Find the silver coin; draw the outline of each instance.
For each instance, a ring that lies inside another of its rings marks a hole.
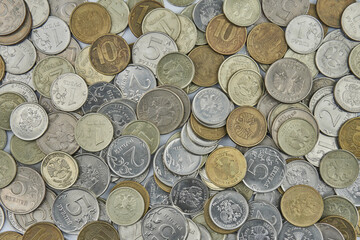
[[[319,229],[314,225],[312,225],[308,227],[299,227],[295,226],[288,222],[285,222],[278,236],[278,239],[297,239],[297,236],[302,236],[302,239],[317,240],[323,240],[323,237]]]
[[[212,19],[216,16],[223,13],[223,0],[200,0],[195,6],[192,14],[194,22],[197,28],[203,32],[205,32],[207,26],[211,19]]]
[[[72,12],[75,8],[76,7],[82,3],[87,2],[87,0],[48,0],[50,4],[51,11],[51,15],[55,16],[65,21],[68,25],[70,21],[70,17]]]
[[[296,160],[291,162],[287,163],[287,171],[283,183],[281,184],[281,188],[285,191],[291,187],[293,186],[302,184],[303,185],[307,185],[316,188],[318,184],[319,179],[319,175],[315,167],[306,161],[302,160]]]
[[[328,185],[320,178],[318,182],[318,184],[316,188],[315,188],[320,194],[323,198],[334,195],[336,194],[334,190],[334,188],[333,188]]]
[[[122,97],[122,92],[117,87],[112,84],[105,82],[98,82],[88,87],[88,96],[86,101],[82,107],[83,113],[96,112],[103,104]]]
[[[127,226],[119,225],[118,228],[120,239],[124,239],[139,240],[143,240],[143,239],[141,231],[142,222],[141,220],[129,226]]]
[[[234,230],[240,227],[245,222],[248,217],[249,213],[249,206],[246,199],[239,193],[234,191],[227,190],[217,193],[211,200],[209,206],[209,214],[211,219],[215,225],[222,229],[227,230]],[[233,209],[230,213],[228,209]]]
[[[273,139],[273,138],[270,137],[266,135],[264,139],[257,145],[260,146],[266,146],[271,147],[277,150],[279,150],[277,145],[275,143]],[[250,149],[252,148],[249,147],[244,147],[237,145],[236,144],[236,148],[244,154]]]
[[[334,96],[336,101],[340,106],[343,109],[349,112],[360,112],[360,98],[358,94],[358,93],[360,89],[360,83],[359,79],[352,75],[348,75],[348,76],[343,77],[338,81],[337,82],[334,89]]]
[[[319,71],[316,66],[315,59],[315,57],[316,51],[306,54],[301,54],[297,53],[291,49],[289,48],[286,53],[285,52],[284,58],[294,58],[305,64],[309,69],[311,73],[313,78],[314,78],[318,75]],[[307,97],[309,96],[308,94]],[[314,84],[314,81],[313,82]]]
[[[0,205],[0,231],[3,227],[5,222],[6,217],[3,209]]]
[[[206,227],[205,227],[201,224],[197,224],[198,227],[200,231],[201,235],[201,240],[212,240],[212,237],[210,233]]]
[[[148,240],[157,239],[161,240],[172,239],[185,239],[188,234],[189,230],[188,223],[186,219],[182,213],[176,208],[168,206],[162,206],[149,210],[147,214],[144,216],[141,227],[142,237],[143,235],[144,240]],[[163,231],[167,229],[167,231]]]
[[[189,139],[196,144],[205,147],[211,147],[215,145],[217,146],[217,145],[219,141],[217,140],[209,140],[203,139],[196,135],[193,130],[190,124],[188,123],[187,122],[185,129],[186,127],[186,132]]]
[[[212,125],[221,123],[221,122],[225,121],[230,112],[229,113],[230,106],[230,102],[227,96],[220,89],[213,87],[209,88],[206,88],[199,91],[195,96],[192,103],[192,109],[193,113],[196,117],[198,119],[202,122]]]
[[[246,186],[252,190],[256,192],[270,192],[278,188],[282,183],[284,179],[286,172],[286,164],[284,159],[279,151],[271,147],[265,146],[258,146],[252,148],[245,153],[245,157],[247,162],[248,169],[245,177],[243,180]]]
[[[186,239],[187,240],[199,240],[203,239],[201,237],[201,233],[199,228],[197,224],[190,219],[187,219],[189,227],[189,233]]]
[[[280,209],[280,204],[281,198],[282,196],[278,190],[273,190],[273,191],[265,193],[255,193],[254,198],[255,201],[262,201],[268,203],[269,203],[274,206]]]
[[[22,140],[29,141],[37,139],[42,136],[47,129],[49,120],[46,112],[44,108],[42,108],[39,104],[31,103],[24,103],[17,106],[12,112],[10,118],[10,123],[11,129],[16,136]]]
[[[314,112],[314,109],[317,104],[320,100],[321,98],[329,94],[332,94],[334,89],[334,87],[332,86],[329,86],[318,89],[315,93],[314,93],[310,100],[309,104],[309,108],[311,112]]]
[[[33,69],[31,69],[31,70],[23,74],[17,75],[6,72],[6,73],[2,81],[3,83],[4,84],[5,84],[13,82],[21,82],[29,86],[34,90],[35,90],[35,86],[34,86],[32,77],[33,75]]]
[[[338,40],[343,42],[351,49],[353,49],[357,44],[358,46],[358,42],[354,41],[351,40],[347,38],[341,29],[336,29],[333,31],[328,32],[324,39],[323,38],[323,42],[327,42],[333,40]]]
[[[305,155],[306,160],[307,160],[312,164],[317,167],[319,167],[321,158],[322,158],[324,154],[330,151],[338,149],[337,140],[335,137],[330,137],[319,133],[319,138],[316,145],[315,146],[309,153]]]
[[[106,163],[97,156],[90,154],[83,154],[75,156],[79,169],[79,175],[74,185],[75,186],[83,188],[91,191],[98,197],[104,193],[107,189],[109,185],[110,181],[110,172],[109,168]]]
[[[335,85],[335,80],[334,80],[330,78],[324,77],[320,77],[313,80],[313,85],[311,90],[307,97],[303,100],[304,103],[309,106],[309,102],[314,93],[318,90],[324,87],[333,86]],[[316,65],[315,67],[317,71],[318,72]],[[315,62],[315,57],[314,60]]]
[[[274,240],[278,239],[277,238],[277,233],[274,227],[268,221],[261,219],[250,219],[243,224],[239,230],[237,234],[237,239],[240,240],[257,239],[255,238],[259,235],[263,237],[263,239]],[[281,239],[286,239],[284,238],[278,238]]]
[[[323,218],[327,217],[328,216],[338,216],[343,217],[351,223],[354,227],[354,228],[357,226],[359,218],[359,214],[356,207],[355,207],[353,203],[346,198],[339,196],[329,196],[325,198],[324,199],[324,211],[322,217]]]
[[[237,240],[237,234],[235,233],[231,234],[227,234],[225,238],[225,240]]]
[[[175,42],[171,37],[166,34],[158,32],[151,32],[144,34],[140,37],[136,41],[133,46],[132,55],[132,59],[133,63],[138,64],[144,65],[150,69],[155,75],[156,72],[156,67],[161,58],[168,53],[173,52],[177,52],[178,48]]]
[[[323,238],[323,240],[345,240],[344,236],[343,235],[338,229],[331,225],[326,223],[316,223],[315,226],[321,231]]]
[[[167,168],[172,172],[179,175],[189,175],[195,172],[200,167],[202,160],[201,155],[196,155],[186,150],[182,144],[179,138],[172,141],[166,145],[163,156],[164,163]]]
[[[319,125],[321,132],[329,136],[333,136],[334,137],[338,136],[338,132],[340,128],[343,124],[345,122],[349,119],[353,118],[357,116],[357,114],[344,111],[337,105],[332,94],[328,94],[320,99],[315,107],[314,111],[314,115]]]
[[[280,104],[280,102],[273,98],[270,94],[266,93],[259,99],[259,101],[257,105],[257,109],[262,113],[265,118],[267,118],[272,108],[273,109],[276,105]]]
[[[176,182],[181,179],[181,176],[175,174],[168,170],[168,168],[164,165],[163,156],[165,148],[165,144],[164,146],[159,147],[153,158],[153,167],[155,176],[159,179],[159,181],[166,185],[171,187],[174,186],[175,182]]]
[[[38,101],[37,96],[31,87],[21,82],[13,82],[5,84],[4,84],[0,86],[0,93],[11,92],[17,93],[25,98],[27,102],[33,103],[37,103]]]
[[[172,188],[170,194],[170,199],[172,204],[177,207],[185,214],[189,215],[193,215],[198,213],[202,211],[205,203],[209,197],[209,191],[206,185],[200,180],[196,178],[183,178],[176,182]]]
[[[110,223],[111,223],[111,221],[109,217],[106,212],[106,200],[102,199],[103,198],[98,198],[99,210],[99,216],[98,220],[100,221],[104,221]]]
[[[141,183],[146,179],[148,175],[150,170],[149,169],[148,167],[145,172],[138,176],[133,178],[123,178],[119,177],[115,174],[113,174],[113,175],[118,178],[117,179],[113,181],[112,182],[116,184],[120,182],[127,181],[132,181],[136,182]]]
[[[345,42],[336,40],[332,40],[325,42],[321,45],[317,51],[315,59],[317,67],[322,74],[328,77],[333,78],[339,78],[349,73],[348,58],[351,50]]]
[[[32,28],[36,28],[40,26],[46,22],[50,13],[50,8],[49,4],[47,0],[25,0],[25,1],[27,4],[31,13],[32,19],[32,24],[33,24]]]
[[[127,105],[132,108],[132,109],[134,112],[135,114],[137,111],[137,102],[134,101],[129,99],[123,98],[119,99],[114,100],[114,102],[118,102],[123,103]]]
[[[282,217],[279,210],[276,207],[269,203],[262,201],[253,201],[249,203],[249,219],[262,219],[267,221],[274,226],[275,229],[277,233],[279,233],[282,227]]]
[[[205,155],[210,153],[217,148],[218,144],[213,145],[209,147],[199,145],[193,142],[192,141],[189,137],[187,130],[187,126],[190,124],[188,123],[184,125],[181,131],[181,139],[180,137],[181,143],[186,150],[196,155]],[[198,162],[194,163],[195,164]]]
[[[155,183],[154,177],[149,177],[151,178],[148,178],[145,184],[145,187],[149,194],[150,198],[150,207],[152,208],[159,205],[170,205],[170,202],[169,193],[166,192],[160,188],[156,182]]]
[[[111,121],[113,125],[114,129],[114,136],[115,138],[121,136],[122,132],[126,125],[127,124],[135,120],[137,120],[136,115],[132,108],[126,104],[121,102],[108,102],[110,103],[106,103],[99,108],[97,112],[106,115]]]
[[[36,51],[34,46],[29,40],[25,39],[24,41],[15,45],[7,46],[0,46],[0,54],[4,60],[5,64],[6,71],[12,74],[23,74],[29,71],[34,65],[36,61]]]
[[[116,138],[109,146],[106,158],[109,166],[112,171],[119,176],[125,178],[133,178],[138,176],[145,172],[149,166],[151,158],[150,157],[150,151],[148,145],[141,139],[135,136],[121,136],[123,137]]]
[[[320,21],[313,17],[309,15],[300,15],[291,20],[287,26],[285,33],[286,42],[292,50],[298,53],[303,54],[308,54],[316,51],[319,47],[324,37],[324,31]]]
[[[298,60],[291,58],[285,58],[279,60],[272,64],[266,73],[265,80],[265,86],[268,92],[272,97],[281,102],[288,103],[293,103],[298,102],[305,98],[309,93],[312,87],[312,75],[308,67],[303,63]]]
[[[114,80],[114,84],[122,91],[123,97],[134,101],[138,102],[143,94],[148,91],[156,87],[156,79],[152,71],[147,67],[142,65],[136,64],[129,64],[125,69],[117,75]]]
[[[16,1],[3,1],[1,2],[2,6],[2,13],[0,19],[1,23],[2,23],[0,27],[0,35],[7,35],[12,33],[16,31],[23,23],[25,19],[26,15],[26,5],[24,1],[18,0],[14,0]]]
[[[347,36],[356,41],[360,41],[360,32],[359,19],[360,3],[356,2],[351,4],[343,11],[341,19],[341,25],[344,32],[345,32]]]
[[[28,167],[17,167],[17,174],[15,178],[11,184],[4,188],[0,189],[0,199],[3,206],[8,210],[16,214],[27,214],[33,211],[38,208],[44,199],[45,195],[45,184],[40,174],[34,170]]]
[[[284,27],[288,25],[290,21],[296,17],[296,16],[303,15],[307,14],[308,11],[310,6],[310,2],[307,0],[297,0],[289,2],[286,0],[282,0],[278,1],[274,0],[263,0],[262,3],[262,8],[266,17],[272,22],[280,26]]]
[[[79,188],[71,188],[62,192],[56,197],[52,210],[52,216],[57,227],[61,230],[66,233],[73,234],[78,234],[81,229],[85,225],[89,222],[98,220],[100,211],[98,202],[95,195],[91,192],[87,190]]]
[[[338,196],[341,196],[348,199],[349,200],[356,206],[360,206],[360,172],[357,178],[353,184],[346,188],[342,189],[337,189],[336,187],[335,191]]]

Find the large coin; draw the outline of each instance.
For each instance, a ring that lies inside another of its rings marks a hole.
[[[0,18],[0,22],[2,23],[0,27],[0,35],[7,35],[12,33],[18,29],[23,23],[25,19],[26,15],[26,5],[24,1],[20,0],[10,1],[11,0],[6,0],[2,2],[2,7],[3,11]]]
[[[25,102],[25,99],[19,94],[12,92],[7,92],[3,93],[0,93],[0,108],[1,112],[0,119],[0,128],[4,130],[11,130],[10,123],[10,117],[13,110],[19,105]]]
[[[261,219],[250,219],[243,224],[239,230],[237,234],[237,239],[254,239],[258,236],[258,232],[260,229],[261,233],[260,233],[265,239],[272,240],[276,240],[277,238],[277,233],[274,227],[268,221]]]
[[[333,0],[319,0],[316,5],[316,10],[321,20],[328,26],[335,28],[340,28],[341,26],[341,17],[346,7],[355,2],[355,0],[345,0],[341,1]]]
[[[15,162],[11,155],[4,151],[0,150],[1,172],[1,181],[0,188],[3,188],[9,185],[14,179],[16,175],[17,171],[17,167]]]
[[[77,239],[80,240],[96,239],[99,238],[105,240],[120,240],[119,234],[118,234],[116,229],[109,223],[102,221],[95,221],[87,224],[82,228],[79,234]]]
[[[57,228],[54,224],[46,222],[38,222],[33,225],[29,228],[28,228],[23,236],[23,240],[32,240],[45,239],[60,240],[64,240],[64,237],[62,233],[59,228]]]

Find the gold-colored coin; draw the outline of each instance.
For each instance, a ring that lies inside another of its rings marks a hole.
[[[142,34],[142,23],[144,18],[148,13],[154,9],[159,8],[163,8],[163,5],[158,2],[151,0],[145,0],[138,3],[132,8],[130,13],[129,16],[129,27],[131,31],[136,37],[140,37]]]
[[[101,5],[97,3],[87,2],[79,5],[73,10],[70,19],[70,29],[75,38],[82,42],[90,44],[94,42],[98,38],[103,35],[109,33],[111,28],[111,19],[110,15],[106,9]]]
[[[355,229],[356,234],[359,238],[360,236],[360,217],[357,225]],[[360,209],[358,206],[357,209],[359,215],[360,213]]]
[[[254,193],[254,191],[249,188],[242,182],[240,182],[240,183],[234,186],[233,188],[239,193],[244,196],[247,201],[249,201],[253,195]]]
[[[247,35],[247,31],[245,27],[241,27],[237,26],[231,22],[226,18],[224,14],[221,14],[214,17],[209,23],[206,29],[206,39],[210,47],[215,51],[220,54],[226,55],[230,55],[234,54],[240,50],[245,44]]]
[[[172,188],[164,184],[157,178],[155,174],[153,175],[154,177],[154,179],[156,183],[160,188],[166,192],[170,193]]]
[[[309,10],[307,14],[314,17],[320,21],[322,25],[324,31],[324,35],[326,35],[328,31],[328,26],[327,26],[322,22],[317,13],[316,8],[316,4],[310,4],[310,6]]]
[[[352,153],[358,158],[360,158],[360,117],[358,117],[350,119],[343,124],[339,131],[339,144],[341,148],[348,151]]]
[[[344,218],[339,216],[330,216],[326,217],[319,222],[324,223],[326,223],[331,225],[338,229],[341,233],[344,236],[345,240],[356,240],[356,233],[354,228],[351,223]]]
[[[87,240],[94,239],[113,240],[121,240],[117,231],[110,223],[103,221],[92,221],[94,222],[87,223],[81,230],[78,236],[77,240]]]
[[[224,60],[224,56],[215,52],[209,46],[205,45],[206,46],[200,46],[193,49],[188,55],[193,62],[195,66],[195,75],[192,81],[196,85],[204,87],[209,87],[214,85],[218,83],[218,79],[217,75],[220,66]]]
[[[225,136],[226,134],[226,129],[225,127],[215,128],[210,128],[203,125],[198,122],[193,115],[194,114],[191,114],[190,119],[190,125],[194,132],[200,137],[207,140],[218,140]]]
[[[64,240],[63,234],[62,233],[54,224],[47,222],[38,222],[28,228],[24,234],[22,240],[36,240],[43,239],[60,240]]]
[[[244,147],[250,147],[254,146],[258,144],[265,138],[267,130],[267,124],[265,118],[260,111],[255,108],[246,106],[236,108],[232,111],[228,117],[226,125],[226,130],[230,138],[237,144]]]
[[[0,58],[0,81],[4,78],[5,74],[5,63],[1,55]]]
[[[258,62],[264,64],[271,64],[277,60],[282,58],[285,54],[288,48],[285,38],[285,33],[280,27],[275,24],[271,23],[263,23],[254,27],[251,31],[248,36],[247,43],[247,49],[251,57],[255,59]]]
[[[306,227],[316,223],[321,217],[323,213],[324,209],[324,205],[323,200],[321,196],[318,191],[311,187],[306,185],[295,185],[287,190],[282,197],[280,206],[283,215],[286,220],[292,224],[299,227]]]
[[[231,147],[223,147],[215,150],[210,154],[207,160],[205,167],[206,173],[208,177],[213,183],[219,187],[223,187],[225,188],[232,187],[236,185],[241,182],[245,176],[247,167],[247,163],[245,158],[241,152],[235,148]]]
[[[7,231],[7,232],[0,233],[0,240],[23,240],[23,236],[20,234],[16,232],[11,231]]]
[[[105,34],[94,41],[90,48],[90,61],[93,67],[99,72],[105,75],[114,75],[122,71],[126,68],[130,61],[131,57],[131,53],[130,48],[126,41],[121,37],[117,35],[113,34]]]
[[[0,94],[0,129],[7,130],[11,130],[10,123],[10,117],[12,112],[16,107],[22,103],[26,102],[25,98],[19,94],[12,92],[7,92]]]
[[[355,2],[357,1],[355,0],[340,0],[342,1],[336,0],[318,0],[316,4],[316,10],[319,17],[322,21],[324,23],[328,26],[336,28],[340,28],[341,26],[341,18],[342,14],[346,7]]]

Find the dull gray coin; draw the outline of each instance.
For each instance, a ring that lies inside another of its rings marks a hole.
[[[55,16],[65,21],[68,25],[70,21],[70,17],[72,12],[76,7],[82,3],[86,2],[86,0],[48,0],[50,5],[51,11],[51,15]]]
[[[5,76],[2,81],[3,83],[4,84],[12,82],[21,82],[29,86],[34,90],[35,90],[35,86],[34,86],[32,77],[34,68],[33,70],[32,68],[31,70],[23,74],[17,75],[6,72]]]
[[[305,155],[305,158],[312,164],[317,167],[319,167],[320,163],[321,158],[322,160],[323,155],[330,151],[338,149],[337,140],[335,137],[330,137],[323,134],[319,133],[319,138],[316,145],[315,146],[312,150],[312,151]]]
[[[343,235],[338,229],[331,225],[326,223],[316,223],[315,226],[321,231],[323,238],[323,240],[345,240],[344,236]]]
[[[341,25],[343,30],[346,34],[347,36],[356,41],[360,41],[360,32],[359,19],[360,3],[358,2],[357,2],[350,5],[343,11],[341,19]]]
[[[262,234],[265,239],[272,240],[276,240],[277,238],[277,233],[274,227],[268,221],[261,219],[250,219],[243,224],[239,230],[237,234],[238,239],[251,239],[256,237],[258,233],[252,229],[261,229]],[[283,239],[285,238],[281,238],[279,239]]]
[[[172,187],[177,181],[181,179],[181,176],[175,174],[168,170],[168,168],[164,165],[163,156],[165,148],[165,145],[162,145],[157,151],[154,156],[153,163],[153,167],[155,176],[159,179],[159,181],[168,186]]]
[[[343,197],[348,199],[349,200],[356,206],[360,206],[360,173],[357,178],[353,184],[346,188],[336,188],[335,190],[336,194]]]
[[[352,75],[348,75],[344,77],[343,77],[338,81],[337,82],[334,89],[334,96],[336,101],[340,106],[343,109],[349,112],[360,112],[360,97],[358,93],[360,89],[360,83],[359,79]]]
[[[150,207],[152,208],[159,205],[170,205],[170,202],[169,193],[166,192],[160,188],[157,184],[154,179],[154,177],[149,177],[151,178],[148,178],[145,184],[145,187],[149,194],[150,198]]]
[[[196,5],[194,9],[192,14],[194,22],[197,28],[203,32],[205,32],[207,26],[211,19],[212,19],[216,16],[223,13],[223,1],[221,0],[200,0]]]
[[[213,145],[208,147],[206,146],[202,146],[195,143],[190,139],[187,130],[187,126],[190,124],[188,123],[184,125],[181,131],[181,139],[180,137],[181,143],[186,150],[196,155],[205,155],[210,153],[217,148],[218,144],[217,143]]]
[[[37,103],[38,101],[37,96],[32,88],[27,85],[27,84],[20,82],[9,82],[11,83],[4,84],[0,86],[0,94],[7,92],[13,92],[18,94],[25,98],[26,101],[32,103]]]
[[[278,236],[280,240],[281,239],[292,238],[296,240],[297,236],[302,236],[303,240],[304,238],[311,239],[321,240],[324,238],[323,237],[319,229],[314,225],[312,225],[308,227],[299,227],[295,226],[288,222],[285,222]]]
[[[293,186],[302,184],[303,185],[307,185],[316,188],[318,184],[319,179],[319,175],[318,172],[315,167],[306,161],[302,160],[298,160],[287,163],[287,170],[284,181],[281,185],[281,188],[285,191],[291,187]]]

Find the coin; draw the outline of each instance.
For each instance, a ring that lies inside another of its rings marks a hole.
[[[257,236],[259,230],[252,230],[255,229],[261,229],[262,233],[261,233],[266,239],[273,240],[277,239],[277,233],[275,229],[268,221],[261,219],[250,219],[243,224],[239,230],[237,234],[237,239],[249,239],[253,238]]]
[[[170,202],[169,193],[168,193],[161,189],[157,183],[155,181],[154,177],[149,177],[145,183],[145,187],[149,194],[150,200],[150,207],[152,208],[161,205],[170,205]]]
[[[199,0],[195,6],[192,14],[194,22],[198,29],[203,32],[207,32],[206,31],[207,26],[212,19],[216,16],[223,13],[223,1],[221,0]]]
[[[356,25],[357,21],[357,14],[360,8],[360,4],[358,3],[353,3],[346,7],[341,16],[341,25],[343,30],[346,34],[347,36],[356,41],[360,41],[360,33],[359,35],[360,28]]]
[[[54,240],[64,240],[63,234],[62,233],[54,224],[46,222],[38,222],[28,228],[23,236],[23,240],[34,240],[41,239],[50,238]]]
[[[69,24],[71,32],[79,41],[90,44],[94,42],[98,38],[103,35],[109,33],[111,28],[111,17],[108,11],[101,5],[97,3],[87,2],[79,5],[72,11]]]
[[[338,229],[331,225],[326,223],[316,223],[315,226],[320,230],[322,234],[324,239],[344,240],[345,240],[344,236],[342,234]]]
[[[186,54],[190,52],[195,46],[197,38],[197,31],[198,31],[195,25],[192,20],[188,17],[184,15],[177,15],[178,18],[180,22],[180,33],[176,41],[176,43],[179,49],[179,52],[182,53]]]
[[[279,239],[283,239],[287,237],[290,237],[296,239],[297,236],[301,236],[310,239],[322,239],[323,236],[322,235],[319,229],[314,225],[307,227],[301,227],[295,226],[288,222],[285,222],[278,236]]]
[[[90,238],[100,238],[106,240],[120,240],[120,238],[118,234],[116,229],[109,223],[102,221],[93,221],[95,222],[90,222],[85,225],[81,230],[78,236],[78,240],[86,240]]]
[[[323,26],[323,28],[325,36],[328,32],[328,26],[323,23],[320,19],[317,13],[316,8],[316,4],[314,4],[310,3],[310,7],[308,12],[307,14],[314,17],[321,22],[322,28]]]
[[[16,93],[12,92],[6,92],[4,93],[0,93],[0,107],[1,111],[0,120],[0,128],[4,130],[11,130],[10,123],[10,117],[13,110],[19,105],[25,102],[25,99],[20,95]]]
[[[225,136],[226,134],[226,129],[225,127],[215,128],[210,128],[205,126],[200,123],[194,118],[193,114],[191,114],[189,123],[192,129],[198,136],[203,138],[207,140],[218,140]]]
[[[347,0],[339,2],[334,0],[326,1],[328,0],[319,0],[316,5],[316,10],[320,18],[327,26],[335,28],[340,28],[341,26],[341,16],[346,7],[355,2],[355,0]]]
[[[355,47],[354,47],[350,53],[349,58],[349,67],[355,76],[356,75],[359,79],[360,77],[360,68],[359,64],[360,60],[360,47],[359,45]],[[0,78],[1,80],[1,76]]]
[[[111,26],[110,33],[117,34],[123,31],[127,27],[128,23],[128,17],[130,12],[126,2],[122,1],[114,0],[102,0],[98,2],[98,3],[105,7],[109,13],[111,17]]]
[[[141,221],[140,221],[128,226],[124,226],[120,225],[118,226],[119,236],[120,234],[120,239],[131,239],[133,238],[137,240],[143,240],[141,230]]]
[[[358,150],[358,146],[359,144],[357,140],[357,135],[359,134],[359,130],[360,118],[356,117],[357,118],[352,118],[346,121],[341,127],[339,133],[339,143],[341,148],[348,151],[352,153],[357,157],[359,157],[360,155],[360,151]]]
[[[321,158],[323,157],[323,155],[330,151],[338,149],[337,142],[336,138],[327,136],[320,133],[318,141],[314,148],[309,153],[305,155],[305,158],[312,164],[317,167],[319,167]]]
[[[358,176],[354,183],[349,186],[346,188],[336,188],[335,191],[337,195],[346,198],[352,202],[355,206],[359,206],[360,204],[360,202],[357,196],[360,182],[360,179],[359,174]]]
[[[218,144],[218,140],[207,140],[197,136],[191,127],[190,122],[186,123],[186,127],[185,127],[184,131],[187,131],[180,137],[185,137],[185,139],[184,140],[188,139],[192,144],[191,145],[195,144],[204,147],[212,147],[216,145],[217,146]]]
[[[30,165],[35,164],[41,161],[46,156],[41,150],[36,143],[36,141],[26,141],[22,140],[15,136],[11,137],[10,146],[11,153],[17,161],[21,163],[26,165]]]
[[[281,215],[279,210],[274,206],[272,204],[261,201],[253,201],[249,203],[249,219],[262,219],[267,221],[272,225],[273,225],[277,233],[279,233],[282,227],[282,215]]]
[[[38,99],[37,96],[32,88],[28,85],[24,83],[16,81],[0,85],[0,94],[3,93],[11,92],[14,93],[21,95],[27,102],[38,103]]]
[[[205,227],[201,224],[197,224],[197,225],[199,229],[201,234],[201,238],[199,239],[211,239],[211,235],[207,228]]]
[[[102,74],[107,75],[114,75],[124,70],[130,61],[131,54],[130,49],[126,41],[121,37],[117,35],[113,34],[105,34],[96,39],[92,44],[90,48],[90,61],[92,65],[96,70]]]
[[[169,4],[170,3],[176,6],[180,7],[184,7],[189,5],[193,3],[196,0],[169,0]]]
[[[324,199],[324,212],[321,218],[325,218],[329,216],[339,216],[344,218],[350,222],[354,228],[357,226],[359,218],[358,212],[355,206],[346,198],[344,198],[340,196],[329,196]],[[346,211],[341,210],[346,208]]]
[[[65,21],[68,25],[70,21],[70,16],[72,12],[76,7],[82,3],[86,2],[86,0],[48,0],[50,4],[50,9],[51,15],[53,15]]]
[[[193,217],[192,219],[199,227],[200,228],[205,228],[206,232],[206,236],[210,235],[209,239],[218,240],[225,240],[226,235],[218,233],[212,230],[206,222],[205,218],[204,213],[200,213]],[[207,204],[209,201],[208,199]],[[207,239],[206,237],[205,239]]]
[[[205,166],[206,172],[210,180],[215,184],[220,187],[231,187],[237,184],[245,177],[247,164],[245,158],[240,151],[234,148],[230,147],[222,147],[215,150],[210,154],[208,158]]]
[[[263,23],[258,25],[252,29],[248,36],[247,43],[247,49],[251,57],[255,59],[257,62],[265,64],[271,64],[284,56],[287,50],[287,44],[285,38],[285,32],[278,26],[272,23]]]
[[[0,81],[3,80],[3,79],[5,75],[5,63],[2,57],[0,55]]]
[[[264,193],[255,193],[254,197],[254,201],[262,201],[271,204],[277,208],[280,209],[280,201],[282,196],[278,190],[275,190],[270,192]]]
[[[350,40],[351,39],[347,38],[345,34],[341,29],[338,29],[328,33],[325,37],[323,41],[323,42],[327,42],[332,40],[336,40],[344,42],[350,49],[353,49],[358,43],[358,42]]]
[[[356,233],[354,228],[349,221],[342,217],[338,216],[328,216],[320,221],[320,223],[325,223],[329,224],[333,226],[340,231],[342,235],[343,235],[345,240],[356,240]]]
[[[261,2],[258,0],[245,0],[241,1],[229,0],[225,0],[224,3],[223,8],[226,18],[234,24],[238,26],[249,26],[255,23],[259,18],[262,10],[261,9]]]
[[[307,185],[313,188],[317,188],[319,180],[319,176],[317,171],[316,168],[309,163],[303,160],[298,160],[287,163],[287,169],[286,173],[285,178],[281,186],[282,190],[285,191],[291,187],[297,185]]]
[[[22,240],[23,238],[24,237],[20,234],[16,232],[11,231],[8,231],[0,233],[0,238],[3,240]]]
[[[144,1],[145,0],[130,0],[126,2],[129,7],[131,11],[137,3]],[[164,1],[162,0],[153,0],[155,1],[163,5],[164,5]]]
[[[346,75],[348,76],[343,77],[338,81],[337,82],[334,89],[334,96],[336,101],[340,106],[343,109],[349,112],[360,112],[360,104],[357,99],[357,95],[355,94],[354,96],[354,90],[359,88],[360,87],[358,81],[359,81],[355,76],[351,75]]]
[[[7,135],[5,130],[0,129],[0,150],[5,148],[7,144]]]
[[[7,35],[12,33],[18,29],[23,23],[25,19],[26,13],[26,5],[24,1],[18,0],[14,0],[16,1],[6,1],[2,2],[4,11],[0,18],[0,21],[3,23],[0,28],[0,35]]]
[[[0,159],[2,168],[4,169],[1,178],[1,182],[0,187],[1,189],[9,185],[13,180],[17,174],[17,167],[15,162],[12,156],[6,152],[1,150],[0,151]]]

